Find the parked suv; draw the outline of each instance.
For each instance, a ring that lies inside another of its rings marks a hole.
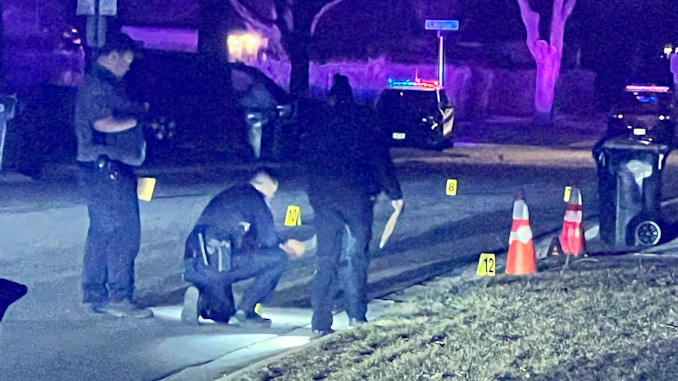
[[[275,126],[281,124],[289,108],[290,99],[286,92],[257,69],[240,64],[232,64],[215,57],[194,53],[170,52],[145,50],[141,58],[134,61],[132,68],[125,78],[125,86],[130,97],[137,102],[147,102],[150,106],[149,113],[141,121],[147,140],[147,157],[145,165],[247,161],[254,158],[256,149],[247,134],[255,122],[261,130],[258,151],[266,153],[280,149],[274,146]],[[24,91],[19,97],[21,107],[8,129],[8,145],[14,148],[7,151],[8,161],[21,172],[33,176],[39,176],[45,163],[74,163],[78,146],[73,131],[73,117],[76,87],[45,84]]]
[[[397,81],[389,80],[389,86],[382,91],[376,102],[376,108],[381,119],[382,127],[390,138],[391,145],[396,146],[441,149],[449,146],[454,120],[454,109],[449,102],[443,88],[438,86],[437,82],[409,81]]]
[[[607,136],[611,137],[625,135],[671,145],[675,143],[675,111],[673,95],[668,86],[644,85],[630,85],[626,87],[623,99],[618,103],[614,105],[609,116]]]
[[[135,62],[126,79],[131,97],[139,102],[147,102],[151,105],[149,119],[149,159],[167,161],[177,157],[190,158],[197,161],[232,160],[240,161],[251,157],[270,159],[274,154],[275,124],[291,102],[288,94],[258,69],[241,64],[227,63],[218,57],[192,53],[146,51],[141,59]]]

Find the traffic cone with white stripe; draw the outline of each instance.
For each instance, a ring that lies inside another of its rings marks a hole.
[[[532,239],[533,235],[529,223],[529,211],[524,199],[524,193],[521,189],[517,194],[513,210],[513,221],[509,241],[509,248],[506,265],[505,274],[514,275],[520,275],[536,273],[536,259]]]
[[[565,213],[562,231],[559,237],[560,244],[563,254],[577,256],[581,254],[585,251],[585,244],[581,226],[583,217],[582,206],[582,198],[581,193],[576,182],[572,182],[571,190]]]

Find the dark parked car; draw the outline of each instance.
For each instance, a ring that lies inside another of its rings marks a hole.
[[[612,137],[626,135],[645,140],[673,145],[675,137],[675,111],[673,95],[668,86],[646,85],[628,85],[625,90],[623,99],[613,107],[609,116],[607,136]]]
[[[389,86],[382,91],[376,102],[376,107],[381,119],[382,127],[388,135],[392,146],[399,146],[440,149],[451,146],[449,139],[452,132],[454,120],[454,109],[450,104],[443,88],[434,83],[407,80],[399,82],[390,80]]]
[[[258,142],[248,139],[254,126],[261,129],[259,147],[265,159],[271,159],[284,148],[275,146],[275,126],[284,124],[284,119],[289,113],[291,101],[287,93],[256,68],[226,62],[216,57],[192,53],[147,51],[133,65],[125,80],[126,89],[132,100],[150,103],[149,113],[142,120],[148,144],[146,166],[161,164],[186,164],[216,162],[240,162],[252,160],[257,149],[251,145]],[[77,145],[72,125],[76,87],[46,84],[21,93],[19,112],[9,128],[12,141],[11,166],[33,177],[39,175],[45,163],[71,163],[75,161]]]
[[[241,64],[227,63],[218,57],[189,53],[147,51],[140,60],[136,61],[126,80],[132,97],[139,102],[148,102],[151,106],[148,124],[149,140],[153,143],[149,150],[151,160],[167,161],[181,157],[185,160],[200,161],[212,161],[217,160],[240,161],[262,156],[270,160],[275,154],[274,140],[276,123],[291,102],[289,95],[258,69]]]

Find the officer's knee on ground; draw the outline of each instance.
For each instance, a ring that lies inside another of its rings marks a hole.
[[[274,254],[275,268],[279,268],[282,272],[286,268],[289,261],[289,257],[287,253],[283,250],[281,249],[277,249]]]

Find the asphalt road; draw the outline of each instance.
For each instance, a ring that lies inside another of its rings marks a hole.
[[[237,330],[221,326],[186,327],[170,321],[154,319],[144,321],[120,320],[89,314],[80,303],[79,279],[82,253],[88,223],[86,209],[70,184],[19,185],[0,202],[0,276],[28,284],[29,294],[10,309],[3,320],[0,335],[0,380],[155,380],[168,376],[186,367],[208,362],[228,352],[229,342],[244,345],[253,338],[240,337]],[[405,155],[418,160],[402,162],[397,168],[407,207],[386,249],[373,251],[370,272],[371,294],[376,297],[476,260],[481,252],[500,252],[507,248],[514,193],[524,188],[535,235],[553,231],[561,225],[564,210],[563,189],[573,179],[579,180],[583,192],[585,215],[595,214],[597,209],[597,189],[595,169],[588,165],[569,168],[559,165],[563,158],[553,155],[535,157],[535,166],[498,164],[479,165],[458,160],[448,152],[436,154],[407,151]],[[181,279],[182,243],[209,198],[227,185],[244,177],[244,172],[222,170],[169,175],[158,179],[157,197],[151,203],[142,203],[142,248],[136,263],[137,297],[150,305],[164,305],[178,303],[184,285]],[[313,214],[304,192],[304,179],[293,169],[283,170],[281,189],[272,207],[276,221],[282,227],[286,206],[300,205],[303,225],[289,233],[308,239],[313,233]],[[302,306],[308,304],[307,281],[314,272],[314,255],[291,262],[276,292],[274,305]],[[390,213],[386,199],[376,205],[374,232],[377,239]],[[664,194],[677,196],[675,168],[668,168]],[[446,179],[456,179],[459,183],[457,196],[446,196],[445,189]]]

